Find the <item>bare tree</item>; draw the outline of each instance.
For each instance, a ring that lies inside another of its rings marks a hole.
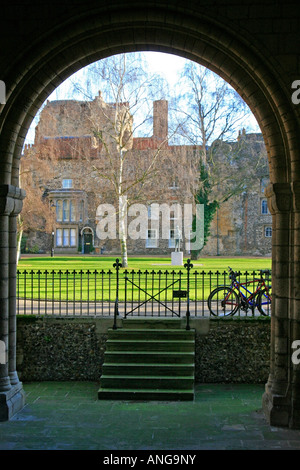
[[[138,150],[133,149],[133,136],[139,136],[139,129],[144,135],[152,129],[152,108],[153,98],[160,99],[165,96],[165,82],[159,77],[150,73],[145,67],[140,54],[121,54],[98,62],[92,65],[89,72],[89,79],[102,87],[95,106],[95,101],[86,101],[89,111],[89,126],[94,148],[98,149],[98,158],[85,157],[89,162],[90,171],[102,181],[102,192],[105,187],[118,208],[119,224],[119,236],[123,268],[128,265],[127,248],[127,236],[125,222],[128,209],[132,203],[145,201],[145,189],[147,186],[147,197],[152,183],[159,173],[157,162],[160,160],[161,152],[167,145],[169,136],[165,135],[156,141],[152,149],[148,151],[147,157],[141,158],[138,165]],[[90,87],[90,81],[86,84],[74,84],[75,89],[84,93],[89,99]]]
[[[26,190],[26,196],[24,200],[22,211],[18,217],[17,250],[17,260],[19,260],[21,251],[21,243],[23,234],[27,232],[34,232],[38,231],[50,234],[53,230],[54,216],[54,212],[49,204],[49,200],[45,197],[43,183],[41,176],[46,174],[51,177],[53,161],[38,156],[30,147],[25,149],[24,156],[22,154],[19,175],[20,183],[20,187]]]
[[[199,185],[195,197],[198,202],[204,203],[206,212],[205,241],[208,237],[210,224],[218,207],[229,198],[242,193],[252,182],[254,177],[257,178],[258,172],[262,165],[263,159],[261,154],[254,154],[251,172],[248,165],[243,166],[241,155],[245,150],[245,144],[243,140],[232,146],[229,141],[237,138],[238,131],[251,115],[250,110],[235,90],[229,86],[226,82],[209,70],[193,62],[187,62],[182,74],[180,87],[185,91],[175,100],[175,114],[179,128],[178,136],[186,142],[201,146],[199,162]],[[193,255],[198,258],[199,253]]]
[[[213,142],[210,151],[212,157],[210,161],[210,177],[211,187],[218,204],[221,205],[232,197],[237,196],[246,192],[250,192],[253,186],[258,180],[269,176],[269,173],[266,149],[262,139],[256,139],[254,135],[247,137],[244,129],[236,141],[231,142],[217,141]]]
[[[178,133],[185,141],[193,144],[202,146],[203,162],[205,164],[210,161],[211,157],[209,150],[211,145],[215,140],[220,141],[229,140],[236,136],[240,128],[251,115],[249,108],[238,94],[228,83],[208,69],[196,63],[190,61],[185,64],[181,77],[180,84],[181,93],[175,101],[175,112],[179,121],[180,130]]]

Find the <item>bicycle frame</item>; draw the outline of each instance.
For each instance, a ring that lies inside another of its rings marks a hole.
[[[266,282],[262,275],[264,271],[261,271],[261,278],[255,278],[252,280],[244,282],[240,282],[236,279],[238,274],[229,268],[229,276],[231,280],[231,284],[230,286],[233,291],[235,291],[238,296],[241,300],[241,305],[238,306],[244,310],[246,310],[250,307],[253,311],[258,304],[255,299],[258,298],[259,293],[263,288],[269,294],[269,287]],[[247,287],[251,284],[254,284],[257,283],[257,287],[254,292],[250,291]],[[230,296],[230,292],[228,294],[224,299],[225,304]],[[269,304],[269,299],[264,303],[265,304]],[[241,290],[244,289],[245,293]],[[248,297],[247,294],[251,294]],[[265,272],[269,272],[268,270]]]
[[[265,288],[268,292],[268,287],[263,278],[261,279],[256,279],[240,283],[240,282],[235,279],[232,281],[231,286],[238,294],[250,307],[254,308],[256,307],[256,303],[255,298],[262,288]],[[258,285],[254,292],[250,291],[247,287],[251,284],[253,284],[258,283]],[[241,291],[241,288],[244,289],[245,293]],[[250,294],[249,298],[246,294]]]
[[[272,293],[272,287],[269,276],[265,278],[264,273],[268,276],[271,274],[271,270],[260,270],[260,274],[256,278],[254,273],[250,280],[247,277],[248,273],[246,272],[246,279],[243,283],[238,280],[238,273],[233,271],[229,266],[229,273],[230,283],[221,286],[218,282],[216,288],[212,290],[208,298],[208,308],[213,315],[219,315],[218,310],[219,308],[223,315],[233,315],[240,309],[246,312],[250,308],[254,316],[255,312],[256,307],[261,315],[269,315],[269,309],[265,310],[263,306],[271,305]]]

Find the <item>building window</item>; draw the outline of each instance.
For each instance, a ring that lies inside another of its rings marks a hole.
[[[64,200],[58,200],[56,203],[56,218],[57,222],[70,222],[68,221],[75,222],[76,220],[76,204],[75,202],[71,200],[66,199]]]
[[[147,206],[149,207],[147,208],[148,212],[148,220],[159,220],[159,206],[157,203],[153,203]]]
[[[269,178],[262,178],[261,181],[261,191],[263,194],[269,182]]]
[[[62,220],[62,216],[63,212],[62,207],[62,200],[58,200],[56,203],[56,220],[59,222],[63,221]]]
[[[169,233],[169,248],[175,248],[175,230],[173,229],[171,229]]]
[[[76,229],[74,228],[69,229],[69,228],[60,228],[56,229],[56,246],[59,247],[76,247],[76,238],[77,240],[76,233]]]
[[[70,209],[70,205],[69,200],[64,200],[63,203],[63,221],[69,221]]]
[[[70,245],[71,247],[75,247],[76,245],[76,230],[75,228],[71,228],[70,231]]]
[[[62,246],[62,229],[57,229],[56,232],[56,246],[58,247]]]
[[[270,213],[268,209],[267,200],[268,199],[262,199],[261,202],[261,214],[265,215]]]
[[[156,248],[157,246],[157,231],[153,229],[148,229],[147,233],[146,246],[148,248]]]
[[[63,246],[65,247],[69,246],[69,241],[70,233],[69,229],[63,229]]]
[[[71,189],[73,186],[72,179],[63,179],[62,184],[63,189]]]
[[[269,237],[268,238],[272,237],[272,227],[268,226],[267,227],[266,226],[264,230],[265,232],[265,237]]]
[[[79,204],[79,221],[81,222],[83,221],[84,209],[84,201],[80,201]]]
[[[76,210],[75,205],[73,201],[70,201],[70,221],[74,222],[75,220],[76,222]]]

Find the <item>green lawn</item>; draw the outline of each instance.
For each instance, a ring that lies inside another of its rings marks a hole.
[[[113,265],[117,257],[95,256],[59,256],[49,257],[37,256],[35,257],[27,257],[21,258],[18,267],[19,270],[59,270],[63,271],[68,270],[106,270],[113,269]],[[208,271],[227,271],[229,265],[235,270],[240,271],[266,269],[271,269],[271,258],[240,258],[236,257],[232,258],[218,257],[207,257],[192,261],[194,269]],[[182,267],[172,267],[170,258],[162,257],[129,257],[128,269],[132,269],[136,270],[141,269],[161,270],[172,269],[176,270],[185,269]],[[183,259],[185,263],[187,258]]]
[[[23,257],[18,264],[18,296],[27,298],[56,300],[83,301],[113,301],[116,296],[116,272],[113,267],[116,257],[76,256],[72,257],[58,256],[53,257]],[[149,298],[140,290],[134,285],[139,284],[142,288],[153,295],[162,290],[161,300],[172,300],[173,289],[187,289],[187,270],[183,267],[173,267],[169,258],[151,257],[130,257],[129,262],[127,287],[125,283],[125,269],[120,269],[119,294],[119,300],[124,302],[125,294],[128,301],[145,299]],[[205,299],[211,290],[218,283],[223,284],[229,281],[227,273],[228,266],[242,273],[248,272],[250,274],[254,271],[271,268],[271,260],[264,258],[239,258],[207,257],[192,262],[193,266],[190,277],[190,298]],[[178,282],[169,288],[165,288],[180,278]],[[182,276],[172,276],[180,270]],[[141,273],[146,271],[147,275]]]

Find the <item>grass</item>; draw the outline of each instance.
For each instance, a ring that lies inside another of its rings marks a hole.
[[[72,257],[60,256],[50,257],[37,256],[21,258],[18,267],[18,297],[23,298],[78,301],[114,301],[116,296],[116,270],[112,267],[117,257],[76,256]],[[217,283],[217,272],[219,272],[219,283],[223,284],[228,282],[227,270],[228,266],[242,273],[246,272],[251,273],[260,269],[271,269],[271,258],[242,258],[207,257],[193,261],[190,279],[190,300],[206,298],[211,290]],[[128,277],[134,284],[138,283],[142,288],[153,295],[163,289],[160,300],[172,300],[173,287],[165,289],[179,277],[172,275],[181,271],[181,283],[174,284],[174,289],[187,289],[186,268],[171,266],[170,258],[164,257],[129,257]],[[126,291],[127,300],[145,300],[149,297],[128,281]],[[124,302],[125,292],[124,269],[120,269],[119,300]],[[139,270],[144,272],[148,271],[147,276],[139,274]],[[95,271],[101,274],[96,275]]]
[[[54,256],[53,258],[44,256],[26,257],[21,258],[18,267],[19,270],[62,270],[105,270],[114,269],[113,265],[116,259],[121,257],[117,256]],[[192,261],[195,270],[202,271],[227,271],[229,266],[238,271],[269,269],[271,268],[271,258],[249,257],[250,258],[238,257],[206,257]],[[130,270],[148,269],[163,270],[169,269],[177,271],[185,268],[171,266],[171,261],[169,257],[144,257],[129,257],[128,268]],[[186,262],[187,258],[183,260]]]

